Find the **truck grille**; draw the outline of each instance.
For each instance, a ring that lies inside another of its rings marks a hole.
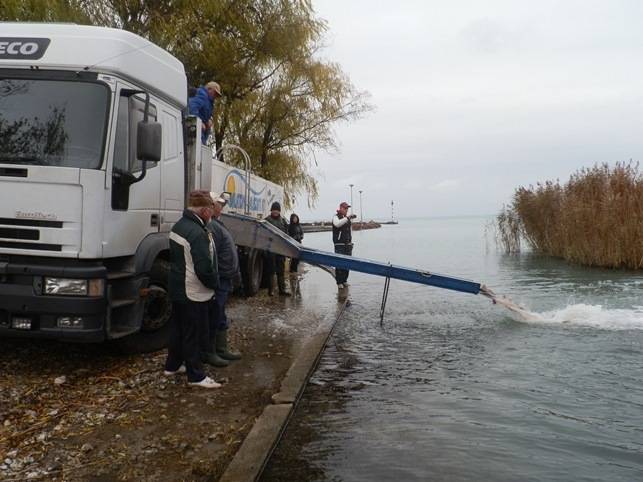
[[[0,238],[6,238],[24,240],[40,240],[40,232],[37,230],[26,229],[10,228],[0,227]]]
[[[63,221],[15,218],[8,218],[0,217],[0,248],[23,250],[34,250],[54,252],[62,252],[67,243],[59,243],[63,239],[61,236],[65,236],[64,225]],[[31,228],[41,228],[39,229],[29,229]]]
[[[23,226],[39,227],[62,228],[64,223],[61,221],[36,220],[26,219],[0,218],[0,225]]]

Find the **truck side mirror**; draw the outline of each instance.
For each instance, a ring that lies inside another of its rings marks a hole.
[[[150,121],[150,96],[148,92],[128,89],[123,89],[120,94],[124,98],[129,98],[137,94],[143,94],[145,98],[145,104],[142,121],[136,123],[136,159],[142,162],[140,175],[136,176],[130,171],[129,160],[129,151],[125,155],[127,156],[125,166],[114,167],[112,175],[112,209],[127,210],[129,202],[130,186],[144,179],[146,175],[148,162],[158,163],[161,159],[162,139],[162,125],[157,122]],[[127,116],[123,119],[119,118],[119,122],[123,122],[129,127],[131,108],[128,104]],[[130,136],[128,127],[126,136]]]
[[[162,128],[160,123],[149,121],[150,99],[149,93],[145,92],[145,104],[143,121],[138,122],[137,127],[137,139],[136,144],[137,156],[142,162],[142,170],[140,175],[133,180],[132,184],[140,181],[145,178],[147,169],[147,162],[159,162],[161,158]]]
[[[162,131],[161,124],[157,122],[153,122],[139,121],[137,127],[137,158],[149,162],[159,162],[161,158],[161,153]]]

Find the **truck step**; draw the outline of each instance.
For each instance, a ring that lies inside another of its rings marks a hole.
[[[112,271],[107,273],[107,279],[110,281],[115,280],[124,279],[132,277],[134,273],[126,271]]]
[[[112,339],[116,339],[124,337],[135,333],[139,331],[137,327],[123,326],[113,327],[109,337]]]
[[[138,302],[138,298],[132,298],[130,299],[120,299],[112,300],[110,304],[112,310],[121,308],[134,305]]]

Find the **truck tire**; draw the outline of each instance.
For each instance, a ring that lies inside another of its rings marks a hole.
[[[166,347],[169,339],[170,322],[172,307],[168,292],[168,280],[170,269],[170,263],[162,259],[156,259],[150,271],[149,292],[145,299],[144,312],[140,331],[116,341],[117,346],[121,352],[129,354],[151,352],[160,350]]]
[[[242,276],[244,288],[244,294],[247,296],[253,296],[257,294],[261,286],[263,271],[263,258],[261,250],[250,249],[248,253],[244,256],[242,266]]]

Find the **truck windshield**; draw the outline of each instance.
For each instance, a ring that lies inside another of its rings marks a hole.
[[[101,165],[109,99],[109,89],[103,84],[93,82],[8,78],[1,78],[0,83],[0,163],[74,167],[96,169]]]

